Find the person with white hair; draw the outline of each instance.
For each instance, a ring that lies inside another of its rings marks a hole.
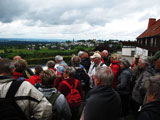
[[[105,66],[99,66],[96,71],[95,76],[94,74],[94,79],[95,87],[89,91],[88,95],[86,99],[85,105],[81,116],[81,120],[120,120],[121,106],[121,101],[119,96],[117,92],[112,88],[113,78],[114,77],[113,74],[112,70],[109,67]]]
[[[105,67],[107,66],[103,63],[102,63],[101,59],[101,55],[99,53],[95,52],[90,58],[91,58],[94,64],[90,66],[88,73],[88,74],[90,78],[90,88],[93,88],[94,86],[93,75],[94,77],[97,67],[101,66],[105,66]]]
[[[147,90],[146,94],[147,98],[147,103],[141,106],[141,107],[137,120],[160,120],[160,91],[159,93],[160,87],[160,75],[156,75],[156,76],[149,77],[145,85],[146,90]]]
[[[67,64],[63,59],[63,57],[59,55],[58,54],[55,58],[55,60],[57,63],[55,65],[56,70],[62,74],[63,74],[64,68],[65,66],[66,68]]]
[[[103,59],[105,64],[108,66],[110,65],[110,60],[108,55],[108,51],[107,50],[103,50],[101,53],[102,59]]]
[[[81,60],[80,64],[83,65],[87,72],[88,72],[91,62],[89,56],[88,52],[84,51],[80,51],[78,52],[78,56],[79,56]]]
[[[133,89],[132,94],[133,103],[134,111],[136,114],[134,115],[137,115],[137,113],[136,113],[138,110],[141,104],[142,106],[146,92],[145,83],[147,78],[153,75],[152,71],[149,66],[150,65],[148,57],[144,56],[142,56],[139,58],[138,65],[139,70],[140,68],[141,73],[136,81],[136,83]]]

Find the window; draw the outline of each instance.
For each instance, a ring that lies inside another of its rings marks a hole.
[[[153,38],[151,38],[150,43],[151,48],[153,45]]]
[[[141,46],[143,41],[141,38]]]
[[[156,46],[157,42],[156,44],[157,41],[157,38],[155,37],[154,45],[156,48],[157,44]]]
[[[145,41],[145,46],[147,46],[147,37]]]

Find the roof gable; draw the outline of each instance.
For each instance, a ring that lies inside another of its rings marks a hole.
[[[137,37],[137,39],[140,38],[148,37],[155,36],[160,36],[160,19],[158,20],[153,24],[149,27],[146,29],[148,30],[146,30],[141,34]]]

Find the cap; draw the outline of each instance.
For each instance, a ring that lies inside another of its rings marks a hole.
[[[98,53],[94,53],[92,57],[91,55],[90,58],[101,58],[101,55]]]

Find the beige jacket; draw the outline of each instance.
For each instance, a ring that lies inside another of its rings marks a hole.
[[[40,102],[36,102],[29,100],[18,100],[17,103],[20,107],[21,109],[25,114],[28,119],[31,115],[32,113],[33,115],[33,117],[37,120],[49,120],[51,119],[52,111],[52,106],[48,101],[43,95],[41,92],[40,92],[33,86],[28,82],[26,81],[24,81],[19,88],[15,96],[29,96],[39,101]],[[0,98],[5,98],[7,92],[13,80],[9,78],[7,79],[0,79]]]

